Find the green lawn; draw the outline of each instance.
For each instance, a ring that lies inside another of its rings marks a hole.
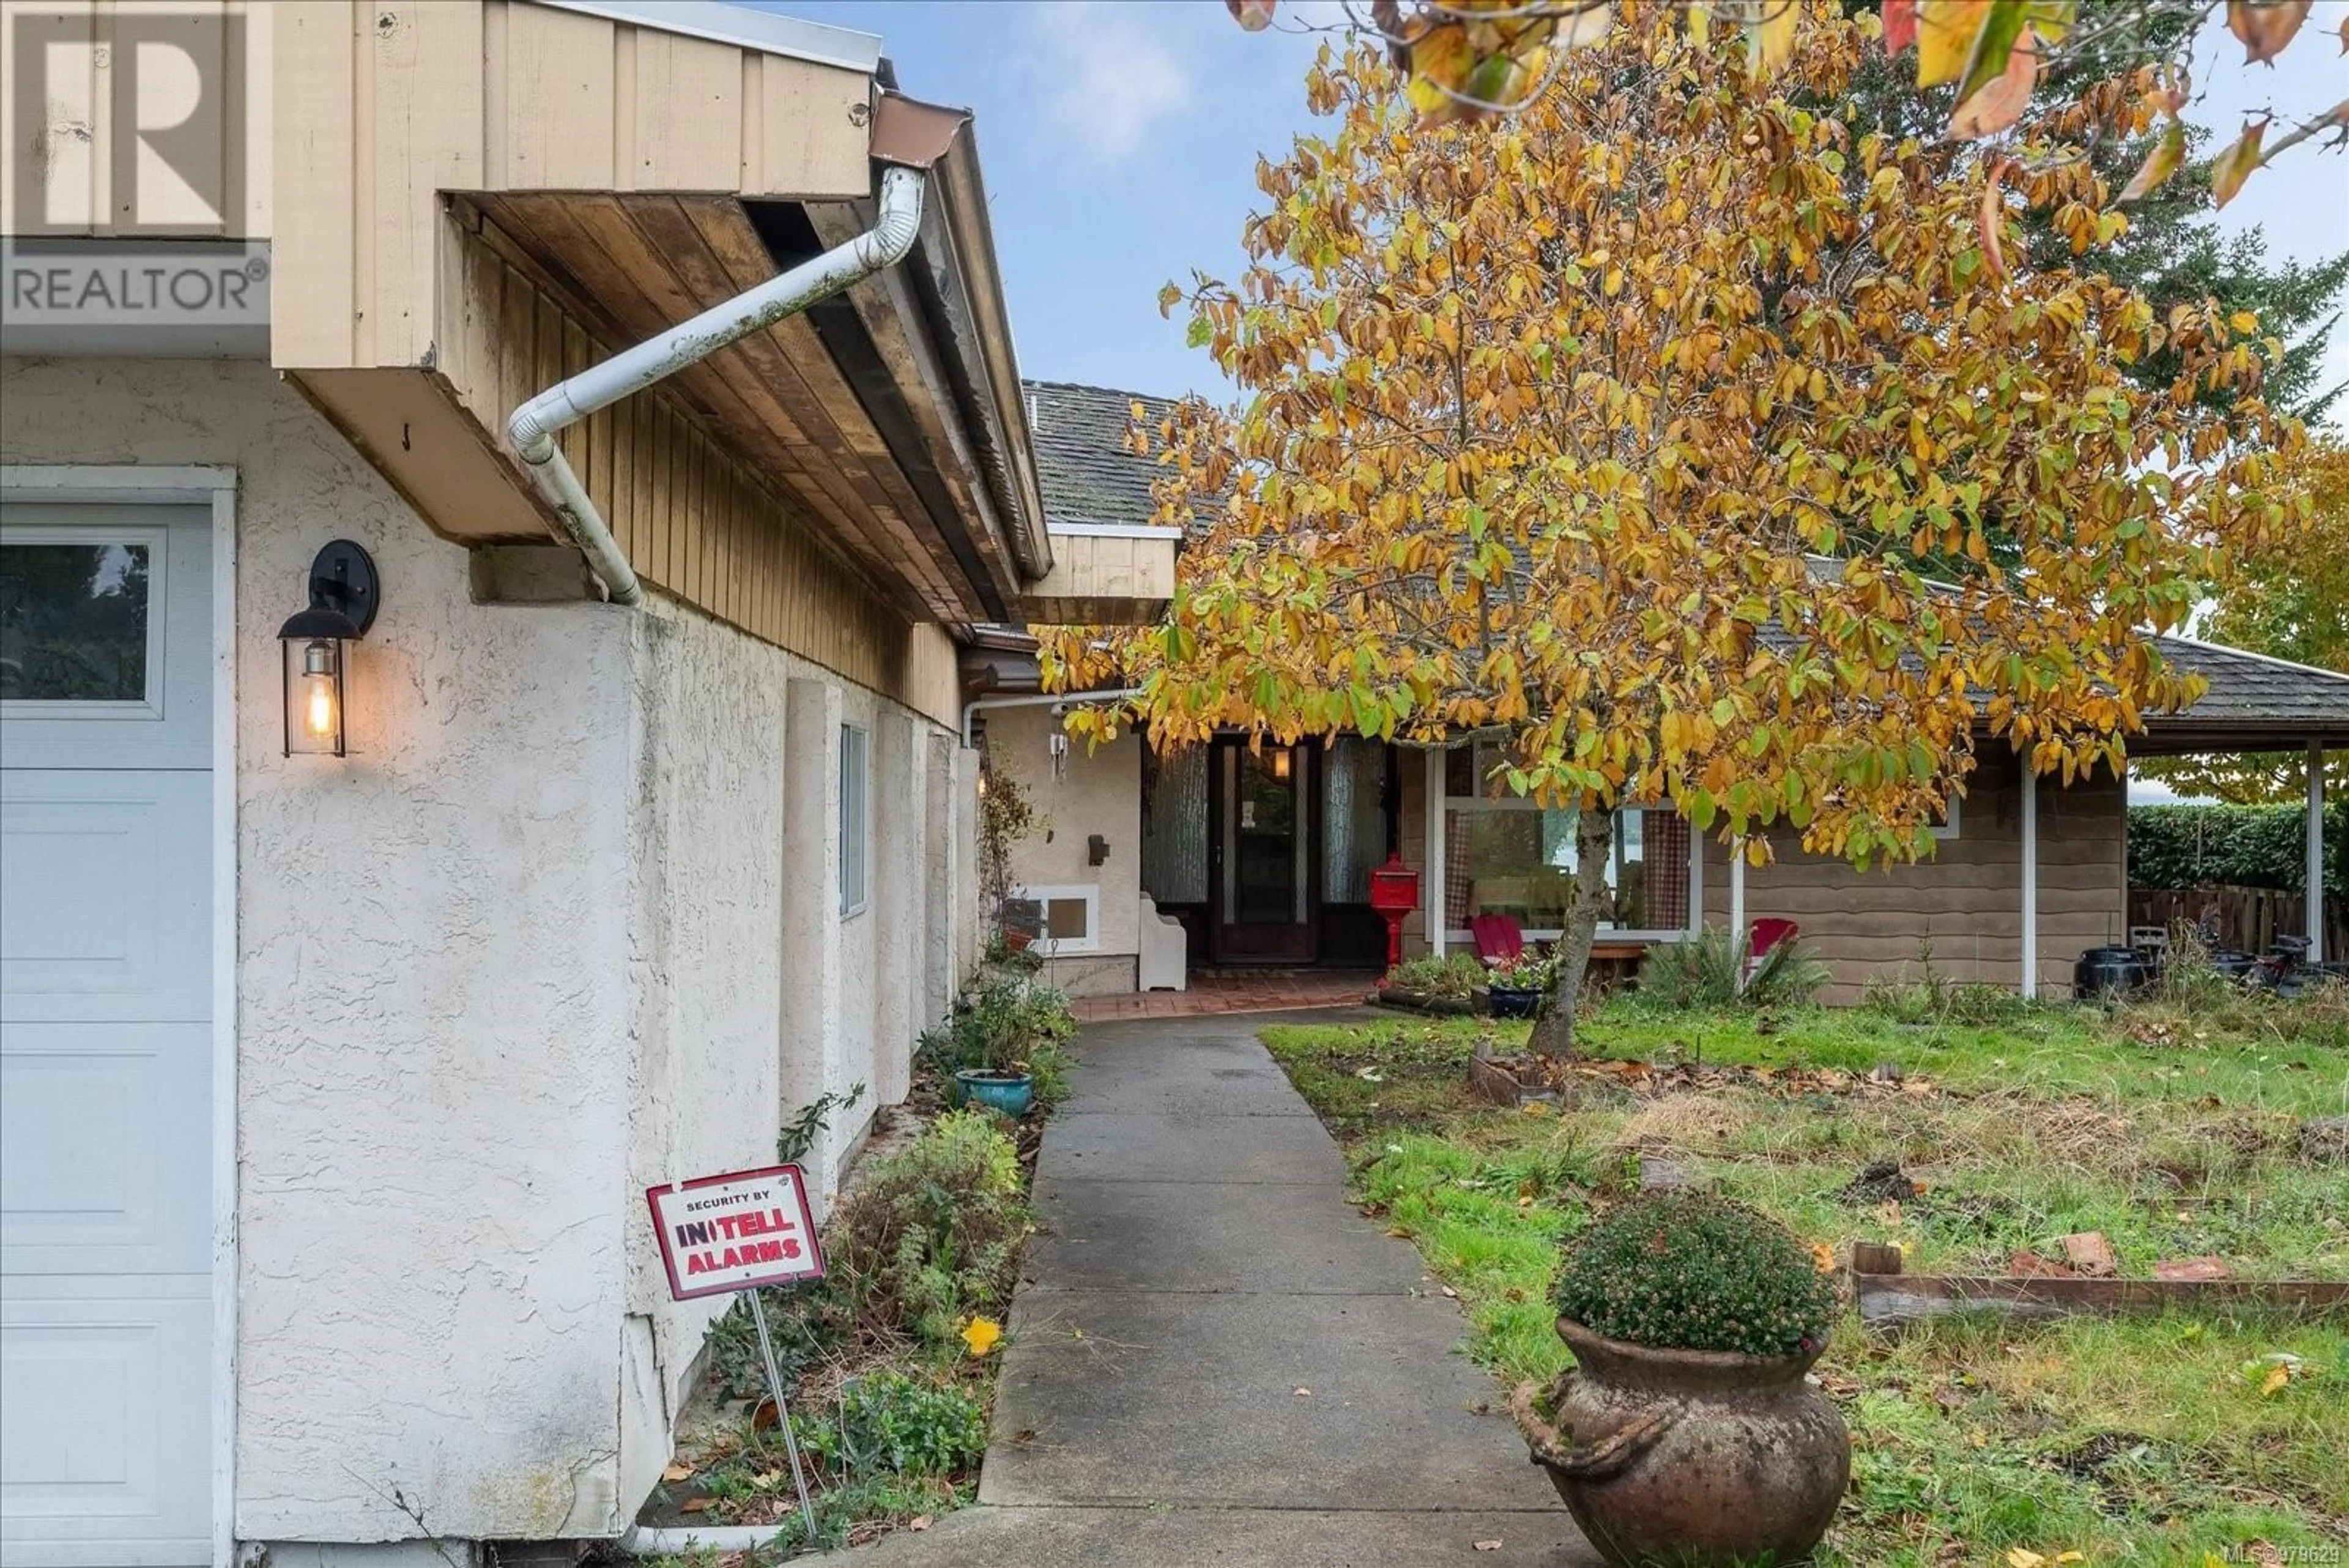
[[[1587,1054],[1602,1064],[1577,1073],[1566,1108],[1506,1112],[1476,1106],[1464,1095],[1464,1059],[1481,1033],[1511,1051],[1525,1028],[1460,1020],[1268,1027],[1266,1043],[1348,1147],[1361,1194],[1458,1293],[1471,1326],[1468,1351],[1506,1384],[1550,1376],[1567,1362],[1546,1299],[1558,1249],[1600,1201],[1636,1184],[1641,1158],[1669,1159],[1713,1189],[1756,1203],[1843,1257],[1853,1240],[1898,1241],[1918,1272],[2002,1272],[2015,1249],[2054,1253],[2066,1232],[2101,1230],[2132,1274],[2164,1258],[2218,1253],[2241,1276],[2349,1278],[2349,1171],[2302,1163],[2293,1140],[2302,1116],[2349,1113],[2349,1049],[2294,1034],[2292,1018],[2273,1010],[2217,1028],[2173,1013],[2011,1007],[1995,1023],[1901,1022],[1888,1011],[1798,1009],[1770,1015],[1666,1013],[1625,1000],[1602,1006],[1585,1029]],[[2342,1325],[2244,1317],[1937,1325],[1894,1341],[1870,1339],[1847,1321],[1819,1371],[1855,1431],[1855,1490],[1822,1560],[1849,1566],[1992,1563],[2012,1549],[2116,1563],[2222,1562],[2251,1546],[2338,1547],[2349,1535],[2349,1337]],[[1840,1194],[1864,1164],[1897,1158],[1927,1189],[1896,1207]],[[2288,1382],[2263,1393],[2277,1352],[2300,1357]],[[1869,1081],[1888,1063],[1898,1081]]]

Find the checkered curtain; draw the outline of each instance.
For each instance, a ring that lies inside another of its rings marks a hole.
[[[1475,910],[1472,908],[1473,878],[1471,872],[1471,849],[1467,840],[1467,822],[1465,814],[1447,811],[1444,874],[1445,922],[1448,930],[1465,929]]]
[[[1685,929],[1689,919],[1691,830],[1688,823],[1676,810],[1649,808],[1644,815],[1643,830],[1648,908],[1646,924],[1650,929],[1663,930]]]

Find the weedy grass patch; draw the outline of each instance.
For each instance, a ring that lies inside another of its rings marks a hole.
[[[2240,1277],[2349,1278],[2349,1170],[2300,1158],[2293,1137],[2302,1117],[2349,1113],[2349,1052],[2277,1030],[2277,1010],[2258,1009],[2252,1029],[2147,1009],[2098,1010],[1961,998],[1962,1005],[1674,1012],[1624,997],[1587,1016],[1584,1054],[1557,1105],[1498,1110],[1466,1095],[1465,1059],[1481,1042],[1501,1055],[1521,1048],[1525,1026],[1464,1019],[1270,1025],[1265,1042],[1347,1147],[1361,1199],[1460,1297],[1470,1355],[1506,1386],[1552,1376],[1569,1361],[1551,1325],[1558,1248],[1660,1159],[1694,1185],[1755,1204],[1839,1257],[1853,1240],[1899,1242],[1913,1272],[2003,1272],[2015,1251],[2057,1254],[2064,1234],[2101,1231],[2130,1275],[2167,1258],[2217,1254]],[[2078,1551],[2088,1563],[2226,1562],[2339,1546],[2349,1524],[2349,1332],[2340,1323],[2234,1312],[2146,1319],[1944,1322],[1885,1340],[1843,1318],[1817,1370],[1855,1433],[1854,1488],[1821,1560],[1838,1568],[1920,1568]],[[1882,1159],[1899,1163],[1911,1194],[1881,1199],[1854,1179]]]

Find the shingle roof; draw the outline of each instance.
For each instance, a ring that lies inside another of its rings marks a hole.
[[[1160,471],[1154,458],[1135,455],[1125,446],[1133,403],[1141,402],[1151,425],[1172,414],[1177,400],[1102,388],[1060,382],[1024,381],[1042,501],[1048,524],[1150,524],[1156,511],[1150,486]]]
[[[2232,648],[2166,635],[2154,639],[2164,659],[2177,668],[2203,676],[2209,683],[2204,696],[2178,715],[2153,716],[2153,725],[2220,726],[2302,723],[2319,733],[2349,731],[2349,677]]]

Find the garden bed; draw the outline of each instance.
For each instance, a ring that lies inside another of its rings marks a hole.
[[[1565,1362],[1547,1295],[1559,1246],[1602,1204],[1640,1186],[1685,1182],[1758,1204],[1842,1265],[1854,1240],[1901,1246],[1909,1274],[1997,1276],[2025,1249],[2060,1257],[2063,1237],[2100,1231],[2124,1281],[2141,1286],[2163,1262],[2221,1258],[2240,1295],[2269,1281],[2349,1282],[2349,1171],[2304,1132],[2349,1103],[2349,1032],[2323,1006],[2199,1012],[2034,1006],[1943,990],[1851,1010],[1673,1011],[1619,997],[1586,1015],[1585,1058],[1565,1072],[1558,1101],[1504,1109],[1474,1099],[1464,1075],[1471,1053],[1514,1051],[1524,1026],[1435,1020],[1268,1027],[1266,1041],[1348,1149],[1366,1210],[1414,1242],[1467,1313],[1470,1352],[1507,1386],[1551,1378]],[[1976,1563],[2078,1550],[2089,1563],[2240,1561],[2337,1544],[2349,1529],[2349,1331],[2341,1319],[2237,1302],[2119,1319],[1933,1321],[1886,1340],[1847,1316],[1817,1372],[1855,1431],[1855,1484],[1821,1561],[1845,1568]]]
[[[1072,1028],[1064,997],[1032,983],[1027,966],[1005,962],[982,972],[948,1025],[924,1040],[907,1102],[883,1111],[824,1227],[825,1280],[763,1296],[815,1510],[812,1539],[803,1521],[747,1304],[739,1303],[709,1331],[705,1370],[681,1416],[675,1458],[637,1518],[644,1527],[689,1531],[718,1526],[773,1527],[772,1548],[784,1554],[864,1543],[902,1526],[919,1530],[975,1496],[1001,1334],[1030,1220],[1026,1206],[1044,1114],[1065,1092],[1066,1060],[1058,1045]],[[1017,1122],[978,1107],[950,1108],[948,1086],[957,1066],[1016,1063],[1036,1079],[1038,1108]],[[802,1149],[816,1129],[805,1120],[796,1131]]]

